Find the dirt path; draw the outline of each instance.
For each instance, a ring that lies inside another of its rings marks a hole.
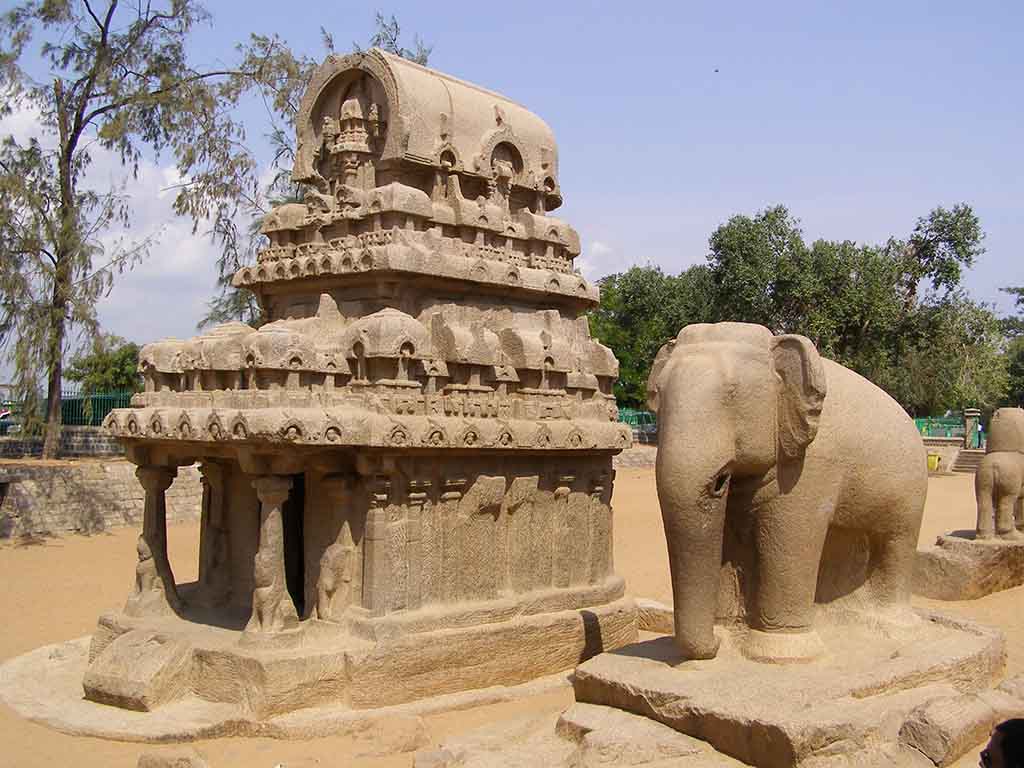
[[[90,537],[57,538],[30,545],[0,544],[0,614],[7,618],[0,636],[0,660],[41,646],[91,633],[100,612],[122,604],[133,580],[136,530],[123,529]],[[671,602],[667,558],[652,469],[620,469],[617,474],[614,503],[616,570],[626,578],[630,594]],[[75,765],[84,768],[134,768],[139,754],[152,747],[68,736],[26,722],[0,705],[0,766],[46,766]],[[330,766],[341,765],[361,767],[412,766],[411,754],[377,758],[354,758],[371,746],[355,739],[335,737],[296,742],[261,739],[224,739],[198,743],[215,768],[243,765],[254,768]],[[1024,587],[967,603],[917,602],[1001,628],[1007,633],[1010,673],[1024,672],[1024,612],[1018,608],[1024,599]],[[972,475],[931,478],[921,542],[929,545],[940,532],[974,526]],[[571,691],[563,690],[526,700],[429,717],[426,725],[437,743],[450,735],[525,713],[557,712],[572,703]],[[178,582],[195,580],[197,573],[198,529],[194,523],[169,527],[169,552]],[[963,758],[957,766],[977,765],[976,750]]]

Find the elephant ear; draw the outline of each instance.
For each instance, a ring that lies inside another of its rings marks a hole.
[[[789,459],[799,459],[817,434],[822,406],[827,392],[827,386],[822,361],[818,352],[810,340],[801,335],[783,335],[772,339],[772,354],[775,370],[781,380],[777,405],[778,441],[782,457]]]
[[[660,378],[664,368],[671,356],[676,344],[676,340],[671,340],[662,346],[658,352],[652,365],[647,382],[647,403],[648,407],[652,412],[657,413],[659,405]]]

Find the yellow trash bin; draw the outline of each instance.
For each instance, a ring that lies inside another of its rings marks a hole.
[[[927,453],[927,464],[929,472],[937,472],[939,468],[940,460],[940,455],[936,453]]]

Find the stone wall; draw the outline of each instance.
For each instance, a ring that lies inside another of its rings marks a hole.
[[[120,526],[140,526],[143,514],[144,492],[134,473],[135,466],[122,459],[49,462],[18,461],[0,462],[3,475],[15,478],[0,494],[0,539],[15,536],[73,533],[93,533]],[[197,520],[200,516],[202,491],[198,469],[193,466],[180,468],[177,477],[167,493],[167,516],[169,521]]]
[[[939,466],[937,471],[930,474],[951,474],[958,456],[963,448],[963,437],[922,437],[926,450],[930,454],[939,454]]]
[[[65,426],[62,431],[59,455],[65,457],[102,457],[123,455],[124,450],[118,440],[102,427]],[[42,454],[43,437],[13,437],[0,438],[0,458],[38,457]]]
[[[613,462],[614,469],[627,469],[654,468],[657,454],[657,445],[639,445],[635,444],[631,447],[624,450],[614,457]]]

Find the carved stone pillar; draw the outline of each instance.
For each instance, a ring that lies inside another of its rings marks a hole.
[[[604,581],[613,571],[613,537],[610,501],[606,496],[612,478],[607,471],[601,470],[590,477],[590,528],[591,532],[590,575],[590,583],[598,584]]]
[[[227,520],[226,467],[214,462],[203,462],[200,467],[203,487],[199,573],[199,579],[203,595],[214,602],[224,602],[230,595],[229,534]]]
[[[285,569],[283,507],[292,486],[292,480],[286,477],[269,475],[252,481],[260,502],[260,531],[259,544],[254,563],[254,585],[252,615],[246,627],[246,632],[278,632],[296,627],[298,623],[298,616],[287,587]]]
[[[125,607],[125,613],[134,616],[169,614],[179,611],[181,607],[167,553],[166,522],[166,491],[172,483],[177,471],[175,467],[142,466],[136,469],[136,475],[145,490],[143,529],[137,543],[138,557],[135,588]]]
[[[423,605],[422,582],[422,523],[423,509],[428,497],[431,481],[424,479],[409,481],[408,494],[407,550],[409,574],[407,607],[411,609],[417,609]]]
[[[468,481],[464,476],[446,477],[441,488],[439,514],[443,531],[442,568],[443,602],[456,602],[460,599],[459,586],[459,509]]]
[[[363,597],[363,606],[370,611],[372,616],[380,616],[385,613],[388,590],[388,559],[386,550],[388,542],[388,507],[390,499],[391,482],[388,475],[376,475],[366,481],[370,483],[370,496],[365,535]]]
[[[554,493],[553,520],[553,569],[552,580],[555,587],[568,587],[572,580],[573,551],[574,545],[572,538],[574,533],[570,518],[570,498],[575,480],[575,476],[571,474],[558,474]]]

